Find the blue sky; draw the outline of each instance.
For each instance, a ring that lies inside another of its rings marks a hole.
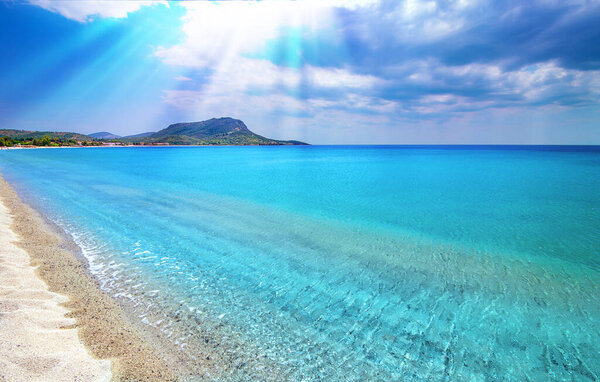
[[[159,130],[171,123],[229,116],[244,120],[251,130],[272,138],[297,139],[319,144],[378,143],[600,144],[600,1],[494,1],[472,0],[440,1],[331,0],[238,2],[68,1],[0,2],[0,128],[88,132],[107,131],[122,135]]]

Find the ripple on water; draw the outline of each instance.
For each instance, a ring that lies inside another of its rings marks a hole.
[[[33,150],[0,154],[2,170],[22,183],[79,243],[103,289],[115,296],[167,341],[164,349],[179,348],[197,374],[208,373],[216,379],[325,380],[468,380],[598,380],[600,373],[600,301],[600,266],[597,241],[600,236],[598,152],[480,149],[315,147],[298,150],[283,148],[213,148],[154,150]]]
[[[248,247],[247,241],[236,236],[247,223],[237,216],[226,222],[217,222],[223,231],[198,225],[195,239],[179,240],[179,252],[156,252],[156,248],[146,249],[143,241],[135,241],[130,250],[117,256],[105,247],[96,250],[104,253],[94,269],[104,288],[118,298],[129,300],[142,321],[159,331],[202,369],[209,353],[221,366],[216,375],[223,377],[276,375],[290,379],[360,380],[368,377],[429,379],[441,377],[487,379],[538,379],[548,375],[560,379],[570,376],[594,380],[599,372],[593,344],[598,343],[598,307],[590,303],[600,291],[592,271],[587,281],[570,271],[568,266],[540,265],[510,257],[470,252],[424,239],[364,231],[351,233],[355,243],[348,243],[347,227],[328,225],[307,219],[301,224],[279,213],[266,219],[268,226],[254,226],[255,231],[278,228],[271,239]],[[363,250],[365,246],[379,251],[376,257]],[[316,223],[326,234],[315,238]],[[325,261],[335,247],[337,251],[334,261]],[[294,237],[294,246],[286,245],[285,237]],[[203,247],[193,246],[196,241],[212,243]]]

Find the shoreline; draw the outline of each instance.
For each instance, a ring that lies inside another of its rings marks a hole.
[[[70,300],[65,296],[49,291],[47,285],[36,275],[28,254],[16,244],[20,238],[10,229],[13,219],[4,203],[0,202],[0,244],[2,248],[0,255],[0,380],[20,380],[35,381],[54,380],[109,381],[112,377],[110,360],[101,360],[93,357],[78,337],[75,319],[66,317],[69,312],[64,305]]]
[[[22,201],[13,188],[0,175],[0,199],[10,219],[9,227],[4,227],[20,239],[14,243],[15,248],[25,252],[29,257],[28,271],[34,270],[38,280],[47,285],[47,289],[61,300],[61,306],[65,319],[76,322],[66,327],[70,330],[76,330],[80,343],[100,362],[111,362],[112,380],[174,381],[178,379],[176,372],[169,366],[177,363],[159,352],[145,333],[131,321],[124,310],[109,296],[101,290],[90,274],[86,266],[69,247],[69,243],[54,231],[37,211]],[[66,359],[71,359],[71,353],[67,352],[61,356]]]
[[[78,149],[110,148],[154,148],[177,147],[279,147],[302,146],[312,146],[307,144],[308,145],[109,145],[87,146],[41,146],[7,147],[0,147],[0,150],[17,150],[40,149],[59,149],[63,148]]]

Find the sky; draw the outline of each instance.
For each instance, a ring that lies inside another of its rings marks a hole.
[[[243,120],[252,131],[274,139],[295,139],[315,144],[600,144],[600,1],[552,0],[505,1],[465,0],[446,1],[386,0],[227,1],[219,2],[0,0],[0,128],[91,133],[105,130],[122,136],[161,129],[172,123],[228,116]]]

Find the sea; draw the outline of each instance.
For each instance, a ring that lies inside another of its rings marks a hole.
[[[600,380],[600,146],[253,146],[249,147],[144,147],[27,149],[0,151],[0,173],[31,204],[77,243],[100,287],[126,308],[142,325],[157,334],[164,352],[176,352],[187,369],[187,377],[217,380],[362,381],[418,380],[593,381]]]

